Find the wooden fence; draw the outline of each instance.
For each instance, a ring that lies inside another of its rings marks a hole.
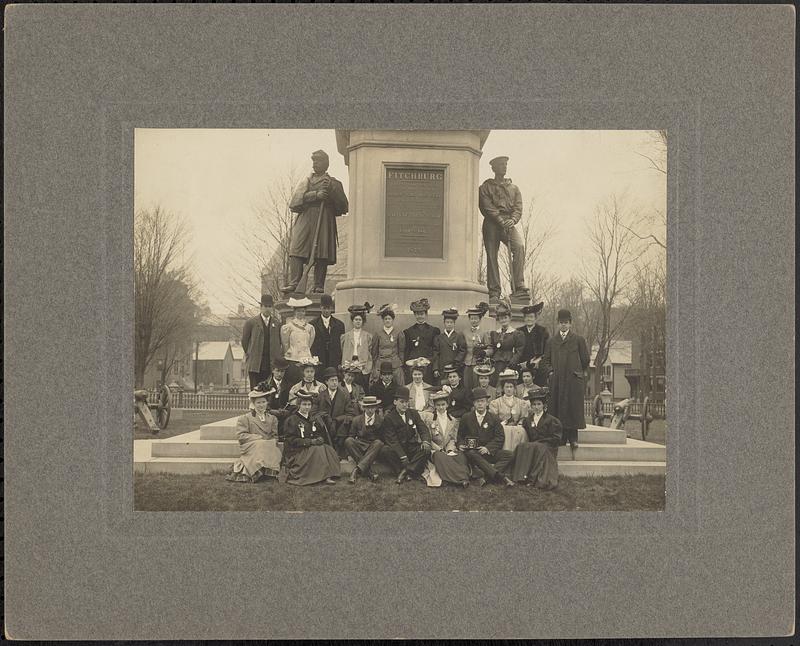
[[[654,419],[666,419],[666,406],[664,401],[651,401],[649,404],[650,413]],[[640,415],[642,411],[643,402],[634,401],[629,404],[629,413],[633,415]],[[584,412],[587,417],[591,418],[593,414],[594,403],[594,399],[588,399],[584,401]],[[614,407],[616,402],[603,403],[603,412],[607,415],[613,415]]]

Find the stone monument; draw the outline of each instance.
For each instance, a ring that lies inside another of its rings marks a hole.
[[[478,211],[478,164],[489,130],[434,131],[406,130],[336,130],[337,147],[349,169],[350,214],[347,220],[348,258],[347,279],[338,283],[335,296],[337,312],[346,310],[349,305],[369,302],[373,304],[396,303],[400,306],[396,324],[400,330],[414,322],[408,304],[421,297],[427,297],[431,303],[430,320],[434,324],[442,310],[453,307],[463,314],[467,308],[488,299],[486,287],[478,282],[478,261],[482,244],[480,215]]]

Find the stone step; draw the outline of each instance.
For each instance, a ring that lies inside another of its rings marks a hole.
[[[574,458],[570,447],[560,447],[558,457],[559,461],[664,461],[666,457],[665,446],[631,439],[625,444],[583,444],[575,451]],[[164,457],[237,458],[241,452],[237,440],[208,440],[192,439],[188,441],[174,441],[185,436],[177,436],[161,441],[153,441],[151,445],[152,457],[157,458]]]
[[[624,430],[592,425],[588,425],[586,429],[578,430],[578,442],[589,444],[626,444],[626,434]],[[200,428],[198,439],[209,440],[236,440],[235,426],[237,417],[227,419],[205,425]]]
[[[559,463],[560,475],[567,477],[624,475],[665,475],[667,463],[654,461],[568,461]],[[138,473],[208,474],[213,473],[223,474],[229,470],[232,460],[220,458],[153,458],[135,463],[134,470]],[[376,470],[382,477],[393,477],[386,466],[380,464]],[[348,462],[342,462],[342,476],[348,476],[353,465]]]

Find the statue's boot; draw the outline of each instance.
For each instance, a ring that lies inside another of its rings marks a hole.
[[[314,263],[314,287],[311,293],[324,293],[324,288],[327,271],[327,263],[323,260]]]
[[[293,292],[301,280],[304,262],[302,258],[294,256],[289,256],[289,269],[290,277],[289,282],[285,285],[280,287],[280,291],[286,293]]]

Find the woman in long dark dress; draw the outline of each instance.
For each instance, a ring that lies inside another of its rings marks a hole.
[[[548,388],[534,388],[524,395],[531,405],[531,415],[523,421],[528,440],[517,445],[514,454],[511,479],[544,489],[554,489],[558,483],[557,452],[561,442],[562,428],[559,420],[545,411],[545,405],[548,393]]]
[[[284,425],[285,443],[284,454],[287,471],[287,484],[306,485],[324,481],[327,484],[335,484],[340,475],[340,467],[338,455],[331,445],[327,430],[319,419],[311,417],[312,400],[316,395],[304,389],[296,391],[298,410],[287,418]]]
[[[431,459],[441,480],[467,487],[469,483],[469,467],[465,455],[457,449],[457,435],[459,420],[448,413],[448,408],[450,396],[447,392],[441,391],[430,395],[435,407],[429,427],[431,434],[433,452]]]

